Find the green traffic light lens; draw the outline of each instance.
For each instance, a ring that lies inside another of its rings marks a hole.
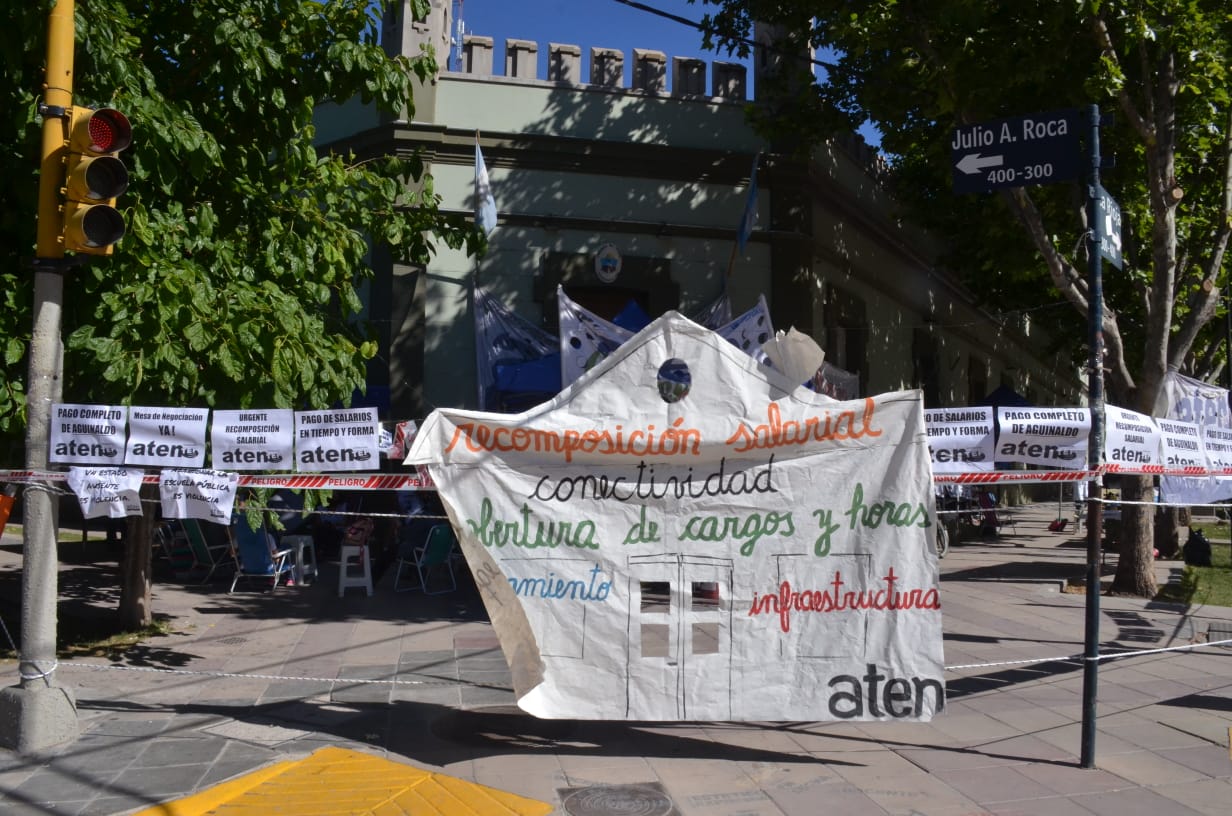
[[[114,207],[100,205],[87,207],[81,217],[80,230],[86,246],[93,247],[105,247],[119,241],[125,233],[125,224],[122,216]]]

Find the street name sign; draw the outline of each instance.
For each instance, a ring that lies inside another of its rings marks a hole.
[[[1081,170],[1081,153],[1078,134],[1081,115],[1080,109],[1061,109],[975,124],[956,129],[953,134],[951,147],[953,186],[956,193],[983,193],[998,189],[1069,181],[1079,177]]]
[[[1123,269],[1122,240],[1122,218],[1119,203],[1101,186],[1097,186],[1095,199],[1095,217],[1097,222],[1101,256],[1118,269]]]

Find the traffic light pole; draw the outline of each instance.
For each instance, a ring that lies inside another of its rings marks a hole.
[[[38,471],[47,470],[51,405],[61,399],[62,369],[61,316],[63,296],[64,252],[61,235],[60,190],[64,183],[64,154],[68,119],[64,113],[71,107],[75,35],[74,0],[58,0],[49,14],[46,77],[44,98],[36,261],[34,267],[34,320],[29,352],[27,400],[26,468]],[[58,573],[56,496],[47,484],[30,483],[24,493],[21,643],[19,666],[20,685],[0,689],[0,744],[27,755],[74,740],[79,732],[75,704],[70,692],[55,683]]]

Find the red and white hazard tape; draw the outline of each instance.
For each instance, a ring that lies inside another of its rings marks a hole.
[[[1232,469],[1176,468],[1155,465],[1133,466],[1107,464],[1098,470],[1052,471],[980,471],[934,474],[933,481],[938,484],[1000,484],[1067,483],[1088,481],[1100,474],[1126,475],[1133,474],[1190,477],[1232,477]],[[357,474],[310,474],[238,475],[238,486],[255,488],[283,488],[317,490],[434,490],[434,486],[417,474]],[[26,483],[33,482],[61,482],[67,479],[67,473],[58,471],[0,470],[0,482]],[[158,484],[159,473],[146,473],[142,483]]]
[[[370,474],[359,473],[339,475],[313,474],[309,475],[253,475],[239,474],[238,485],[242,487],[263,488],[285,488],[319,490],[416,490],[435,489],[417,474]],[[67,481],[68,473],[26,470],[0,470],[0,481],[19,483],[54,481],[58,482]],[[144,484],[159,484],[159,473],[146,473],[142,480]]]
[[[934,474],[934,483],[967,484],[1080,482],[1090,480],[1097,473],[1093,471],[996,471],[994,472],[975,472],[940,474]]]

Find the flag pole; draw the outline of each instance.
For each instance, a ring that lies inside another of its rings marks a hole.
[[[759,150],[754,156],[745,206],[738,224],[736,238],[729,259],[727,273],[725,280],[730,278],[738,252],[743,251],[744,246],[751,234],[756,221],[757,209],[757,172],[761,153]]]
[[[737,255],[739,239],[738,238],[733,242],[726,271],[725,282],[730,279],[734,266]]]

